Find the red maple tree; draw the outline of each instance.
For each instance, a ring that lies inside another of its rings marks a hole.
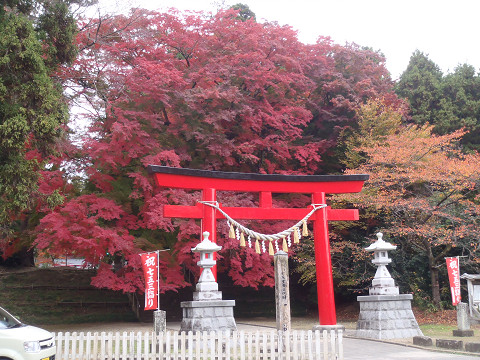
[[[50,251],[71,250],[89,257],[93,264],[107,263],[106,253],[119,253],[131,268],[132,277],[103,264],[95,284],[108,287],[119,287],[127,292],[139,286],[135,256],[143,248],[169,248],[173,267],[166,284],[183,285],[179,269],[180,264],[192,271],[197,272],[190,250],[199,240],[199,226],[193,221],[167,220],[162,215],[161,205],[168,203],[194,205],[200,194],[176,190],[164,191],[154,188],[145,168],[150,164],[229,171],[269,173],[312,174],[324,171],[324,154],[335,145],[335,133],[325,132],[327,119],[336,129],[349,125],[355,118],[354,108],[371,95],[392,93],[392,85],[381,57],[376,53],[353,46],[341,47],[322,37],[315,46],[302,44],[291,27],[270,23],[257,23],[253,19],[242,21],[233,10],[219,12],[213,16],[197,13],[171,11],[167,13],[137,10],[130,15],[90,21],[78,37],[82,52],[76,64],[63,73],[91,107],[90,135],[85,141],[86,174],[96,190],[90,195],[70,201],[42,220],[37,244]],[[237,242],[219,237],[224,250],[220,254],[220,267],[225,266],[236,283],[246,286],[273,285],[273,270],[266,254],[260,255],[238,248]],[[219,200],[224,204],[251,206],[257,201],[249,194],[235,194],[224,198],[219,193]],[[76,233],[66,232],[79,218],[85,225],[75,227]],[[265,232],[275,232],[275,226],[263,224]],[[84,252],[96,248],[96,255]]]

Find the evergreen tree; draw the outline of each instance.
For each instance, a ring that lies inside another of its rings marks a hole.
[[[411,120],[417,124],[422,125],[429,123],[434,125],[433,132],[440,135],[448,134],[463,128],[466,132],[461,141],[466,150],[480,150],[480,78],[473,67],[467,64],[458,66],[451,74],[443,75],[438,66],[421,52],[417,51],[411,57],[409,65],[397,84],[396,91],[398,95],[407,99],[411,108]]]
[[[30,1],[10,1],[1,1],[0,8],[0,74],[0,252],[5,257],[19,249],[18,245],[18,231],[24,229],[27,225],[26,213],[38,205],[38,199],[53,206],[61,202],[62,198],[56,191],[46,194],[39,191],[40,175],[45,168],[46,159],[54,153],[60,140],[65,138],[65,127],[68,117],[68,111],[61,85],[54,76],[58,66],[73,61],[76,54],[74,42],[75,27],[72,15],[68,10],[68,4],[56,1],[43,3]]]
[[[231,9],[239,11],[237,17],[243,21],[251,20],[256,21],[256,16],[254,12],[250,9],[248,5],[240,3],[238,3],[230,7]]]
[[[473,150],[471,149],[480,150],[480,77],[471,65],[464,64],[457,67],[453,73],[445,76],[442,82],[442,99],[435,123],[435,132],[439,134],[447,134],[464,127],[467,132],[463,137],[462,142],[466,149]]]
[[[405,98],[409,101],[411,108],[411,119],[417,124],[421,125],[427,123],[436,124],[436,115],[440,106],[441,93],[442,73],[438,66],[423,53],[417,50],[412,55],[406,70],[401,76],[396,88],[396,93],[401,97]]]

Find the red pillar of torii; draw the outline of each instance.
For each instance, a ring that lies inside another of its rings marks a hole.
[[[156,184],[161,187],[202,190],[202,201],[211,202],[216,202],[216,191],[224,191],[259,192],[259,207],[221,207],[232,218],[237,220],[246,219],[269,220],[300,220],[312,210],[311,206],[303,209],[299,208],[272,208],[272,193],[296,193],[311,194],[313,204],[325,204],[325,194],[361,192],[364,182],[368,179],[369,175],[277,175],[227,172],[174,168],[162,166],[148,165],[148,172],[154,175]],[[319,318],[320,325],[336,325],[336,318],[333,287],[332,267],[330,253],[330,246],[328,234],[328,221],[345,220],[359,220],[358,209],[333,209],[327,207],[317,210],[311,218],[314,222],[314,240]],[[216,243],[216,219],[225,217],[209,205],[198,203],[194,206],[164,205],[164,216],[174,218],[190,218],[201,219],[202,233],[207,230],[210,234],[210,240]]]

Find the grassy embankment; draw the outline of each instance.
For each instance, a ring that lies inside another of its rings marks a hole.
[[[89,270],[79,270],[64,268],[55,268],[53,269],[27,269],[12,272],[5,269],[0,269],[0,305],[16,316],[22,321],[33,325],[38,324],[58,324],[115,321],[137,321],[128,304],[128,297],[120,292],[97,289],[91,286],[90,282],[93,272]]]

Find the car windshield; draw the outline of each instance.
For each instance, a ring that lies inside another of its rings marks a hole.
[[[22,323],[10,314],[7,311],[0,307],[0,329],[3,329],[14,328],[22,326]]]

